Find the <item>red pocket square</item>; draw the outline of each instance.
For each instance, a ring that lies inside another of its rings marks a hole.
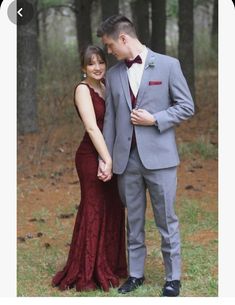
[[[161,85],[162,83],[162,81],[149,81],[149,86],[156,85]]]

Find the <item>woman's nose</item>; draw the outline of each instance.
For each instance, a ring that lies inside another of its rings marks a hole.
[[[100,64],[98,63],[95,64],[95,69],[98,70],[100,69]]]

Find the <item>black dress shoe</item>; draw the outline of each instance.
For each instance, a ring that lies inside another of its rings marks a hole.
[[[143,283],[145,279],[144,277],[141,278],[129,277],[125,283],[118,289],[118,293],[120,293],[124,294],[130,292],[134,290],[143,284]]]
[[[162,292],[163,290],[163,296],[171,297],[175,297],[179,295],[180,293],[180,289],[181,285],[179,280],[175,280],[171,281],[166,281],[165,285],[164,286]]]

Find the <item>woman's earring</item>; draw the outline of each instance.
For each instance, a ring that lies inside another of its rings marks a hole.
[[[84,72],[83,77],[86,78],[87,76],[86,72],[85,74]]]

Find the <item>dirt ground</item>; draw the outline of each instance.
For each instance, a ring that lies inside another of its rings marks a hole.
[[[72,204],[76,208],[80,200],[80,189],[74,162],[74,158],[75,152],[83,135],[83,129],[78,119],[76,123],[63,125],[58,127],[54,126],[49,130],[36,134],[25,135],[18,138],[18,206],[17,210],[18,218],[18,228],[17,237],[24,237],[28,234],[34,235],[38,233],[34,222],[45,221],[46,214],[57,217],[58,215],[58,206],[63,218],[71,218],[71,227],[74,220],[72,216],[65,213]],[[210,198],[209,202],[217,202],[217,197],[218,167],[217,160],[205,160],[193,158],[181,161],[178,172],[178,196],[185,196],[198,199],[206,196]],[[216,120],[216,110],[211,105],[207,105],[206,109],[201,110],[189,121],[185,122],[176,128],[178,142],[191,142],[199,136],[209,134],[211,143],[217,146],[217,131],[213,126]],[[205,231],[202,236],[197,237],[199,241],[204,242],[208,237]],[[214,203],[212,206],[207,206],[208,210],[217,208]],[[45,237],[45,243],[49,242]],[[47,221],[54,218],[49,217]]]

